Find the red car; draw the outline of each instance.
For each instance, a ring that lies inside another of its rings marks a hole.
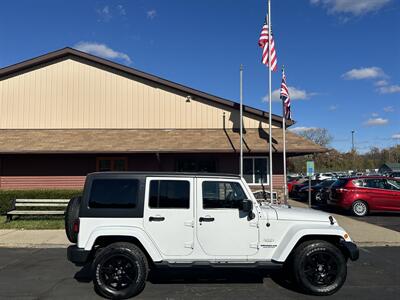
[[[291,194],[293,190],[293,187],[297,184],[299,184],[305,181],[306,181],[306,179],[302,177],[293,177],[295,178],[290,178],[288,181],[287,186],[289,195],[290,194]]]
[[[339,179],[331,186],[329,194],[328,205],[337,207],[351,211],[355,215],[361,217],[366,215],[371,211],[400,211],[400,180],[388,177],[373,177],[363,177],[343,178]]]

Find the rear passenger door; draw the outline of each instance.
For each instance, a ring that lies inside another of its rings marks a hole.
[[[185,256],[190,254],[193,250],[194,228],[194,219],[193,198],[194,194],[193,183],[193,179],[164,177],[147,177],[146,182],[144,217],[144,226],[147,232],[161,253],[166,256]]]
[[[365,185],[368,189],[367,193],[372,201],[372,203],[369,203],[371,209],[376,209],[381,210],[390,209],[391,201],[391,195],[389,190],[385,189],[385,188],[387,184],[385,179],[377,178],[367,178],[369,179],[365,179]]]

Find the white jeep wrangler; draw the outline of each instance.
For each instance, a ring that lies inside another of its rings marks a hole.
[[[67,253],[68,259],[77,265],[92,264],[94,288],[102,295],[109,298],[129,298],[143,291],[149,269],[162,265],[191,267],[200,266],[282,269],[287,276],[291,276],[297,285],[307,293],[319,295],[333,294],[344,284],[347,272],[347,259],[356,260],[359,255],[358,248],[332,216],[315,210],[271,205],[259,205],[245,181],[238,176],[173,173],[161,173],[108,172],[88,174],[82,197],[71,198],[66,213],[66,232],[70,241],[77,244],[69,247]]]

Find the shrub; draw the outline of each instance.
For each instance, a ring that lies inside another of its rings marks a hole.
[[[48,190],[0,190],[0,215],[6,214],[12,207],[12,203],[14,199],[69,199],[75,196],[82,194],[82,190],[59,190],[53,189],[55,190],[46,189]]]

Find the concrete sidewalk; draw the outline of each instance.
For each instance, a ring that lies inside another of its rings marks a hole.
[[[6,230],[0,230],[0,247],[15,248],[64,248],[71,244],[70,243],[67,238],[64,230],[25,230],[10,229]]]
[[[0,247],[17,248],[64,248],[70,245],[64,230],[21,230],[12,229],[8,230],[0,230]],[[395,231],[382,227],[353,219],[342,215],[332,214],[343,228],[347,231],[351,238],[360,246],[366,247],[371,246],[400,246],[400,232]],[[290,200],[290,204],[297,207],[307,207],[306,204]]]

